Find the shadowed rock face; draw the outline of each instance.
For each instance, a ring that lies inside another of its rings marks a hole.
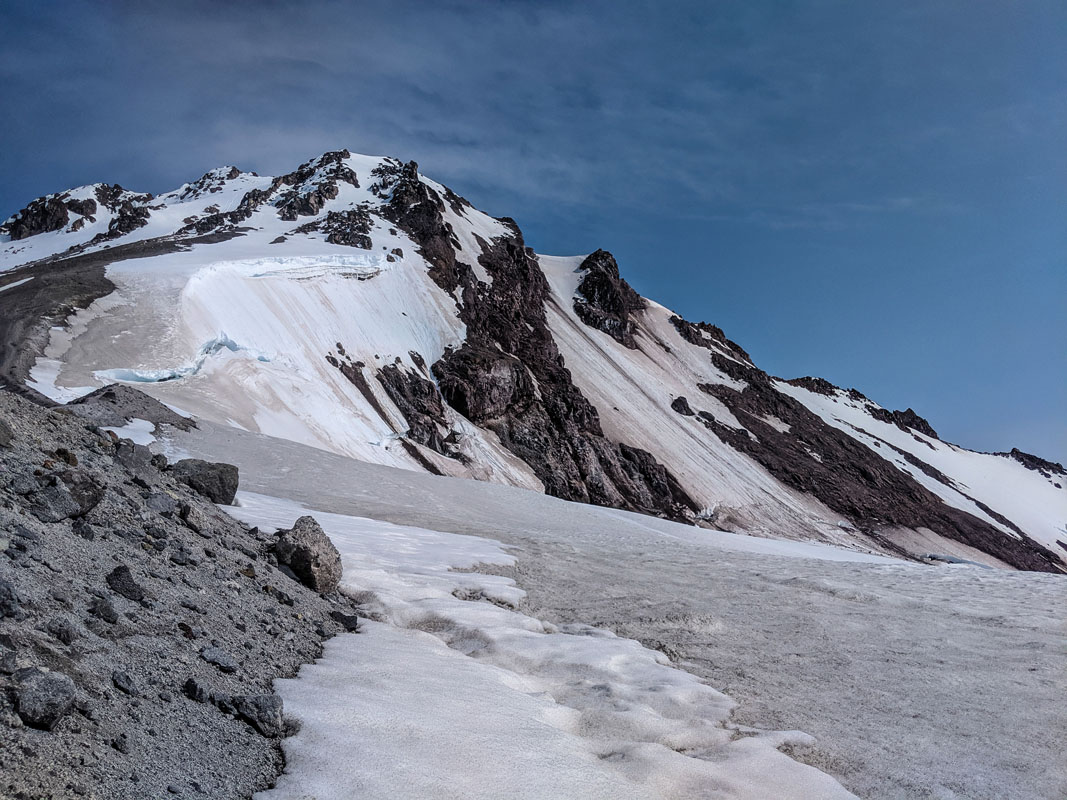
[[[646,302],[619,274],[618,266],[613,256],[606,251],[599,249],[584,260],[579,267],[585,274],[577,289],[578,296],[574,300],[574,310],[584,323],[608,334],[628,348],[635,350],[637,346],[634,340],[635,324],[630,318],[629,313],[646,309]]]
[[[544,308],[548,293],[547,280],[513,220],[503,220],[514,233],[489,242],[480,242],[482,253],[464,253],[443,216],[446,201],[418,179],[417,164],[389,165],[376,171],[376,192],[389,198],[385,215],[413,239],[431,266],[430,276],[457,299],[460,317],[467,327],[467,339],[460,348],[449,351],[431,367],[444,401],[475,423],[493,431],[505,447],[528,464],[553,496],[682,519],[699,508],[667,470],[646,452],[605,439],[596,410],[574,384],[548,328]],[[606,252],[593,261],[599,276],[590,283],[589,296],[611,309],[617,303],[624,312],[641,299],[609,270],[614,260]],[[467,259],[475,258],[491,277],[491,284],[479,283]],[[461,210],[463,204],[449,198]]]
[[[413,371],[398,364],[391,364],[378,371],[377,378],[403,415],[409,426],[407,433],[409,438],[443,455],[451,455],[451,451],[447,448],[442,429],[448,426],[441,396],[433,382]]]
[[[377,181],[372,188],[380,196],[389,198],[382,215],[409,234],[419,244],[419,252],[431,266],[430,275],[439,286],[450,293],[462,286],[472,286],[475,281],[471,265],[457,261],[457,252],[460,248],[459,241],[443,217],[444,203],[440,197],[419,180],[416,161],[402,165],[398,162],[388,162],[372,172]],[[463,254],[468,258],[474,258],[477,254]]]

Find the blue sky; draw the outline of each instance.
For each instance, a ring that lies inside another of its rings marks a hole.
[[[936,2],[448,2],[288,3],[0,2],[0,79],[4,87],[0,132],[0,216],[41,194],[97,180],[159,193],[224,163],[275,174],[329,148],[417,159],[423,170],[493,214],[514,216],[537,251],[556,254],[610,249],[635,287],[686,316],[718,323],[768,371],[786,377],[813,374],[859,389],[889,408],[915,407],[947,440],[984,450],[1022,449],[1067,462],[1067,5],[1060,0]]]

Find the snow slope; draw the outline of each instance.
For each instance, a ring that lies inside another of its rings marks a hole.
[[[1030,469],[1006,454],[993,454],[970,451],[911,429],[907,431],[871,416],[869,410],[873,403],[853,397],[838,389],[832,397],[779,381],[777,389],[801,402],[828,423],[846,432],[909,474],[949,504],[985,520],[1004,531],[1005,535],[1019,537],[1018,527],[1027,535],[1050,548],[1057,549],[1059,541],[1067,541],[1067,482],[1062,475],[1045,475]],[[897,452],[903,451],[933,467],[948,479],[948,483],[928,475]],[[1004,518],[1015,525],[1004,524]]]

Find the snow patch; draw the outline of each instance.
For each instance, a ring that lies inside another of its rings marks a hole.
[[[125,425],[120,427],[106,426],[101,427],[101,430],[113,432],[120,438],[130,439],[136,444],[147,446],[156,441],[154,423],[140,418],[133,418]]]
[[[32,280],[36,276],[31,276],[26,278],[12,282],[0,287],[0,292],[8,290],[24,284]]]

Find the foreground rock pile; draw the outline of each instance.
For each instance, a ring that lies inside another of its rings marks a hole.
[[[283,765],[279,739],[291,730],[271,680],[289,676],[320,654],[323,640],[357,626],[352,602],[337,592],[340,564],[336,551],[311,517],[280,536],[245,527],[211,502],[234,499],[236,468],[192,461],[171,465],[147,449],[98,430],[68,407],[47,409],[0,391],[0,798],[245,797],[272,784]]]

